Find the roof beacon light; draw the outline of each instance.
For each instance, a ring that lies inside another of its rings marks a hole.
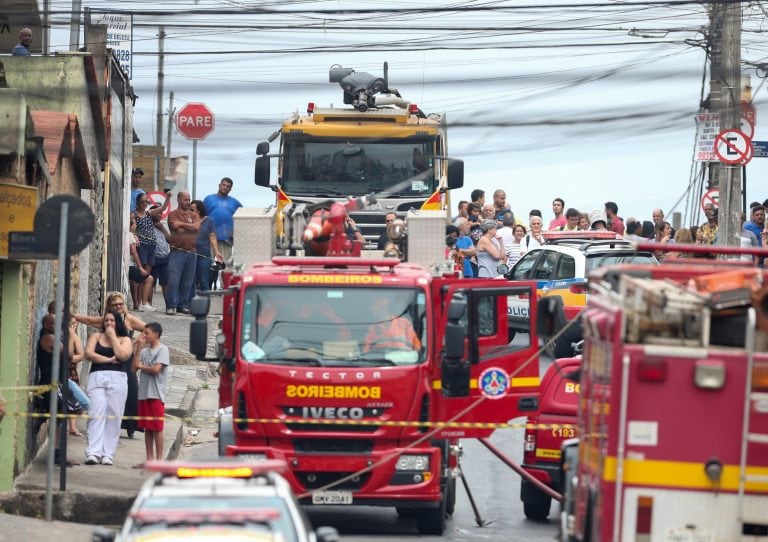
[[[598,240],[615,239],[620,238],[615,232],[602,230],[597,231],[581,230],[575,231],[554,231],[544,232],[543,236],[545,240],[573,239],[576,240]]]
[[[313,102],[309,102],[307,108],[307,114],[312,114],[314,110],[315,106],[315,103]]]
[[[274,472],[281,473],[287,471],[287,464],[281,460],[272,460],[249,462],[236,460],[232,461],[151,461],[146,463],[145,468],[150,471],[160,473],[166,476],[175,476],[179,478],[250,478]]]
[[[409,109],[409,113],[412,114],[419,114],[420,111],[418,105],[416,104],[410,104]]]

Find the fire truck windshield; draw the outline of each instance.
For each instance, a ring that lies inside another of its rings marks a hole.
[[[435,140],[409,139],[362,141],[332,140],[324,137],[322,140],[291,140],[284,142],[281,187],[288,195],[313,195],[322,193],[328,195],[358,196],[374,192],[383,193],[388,197],[426,197],[437,188],[435,178]]]
[[[357,287],[298,287],[293,286],[254,286],[246,289],[239,345],[240,357],[250,363],[351,366],[411,365],[421,363],[426,359],[426,296],[423,291],[411,288]],[[351,278],[343,275],[335,278]]]

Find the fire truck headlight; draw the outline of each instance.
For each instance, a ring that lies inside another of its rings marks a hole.
[[[430,459],[429,455],[407,455],[403,454],[398,460],[396,466],[396,470],[401,471],[428,471],[430,468]]]
[[[711,458],[705,465],[705,472],[708,478],[713,482],[718,482],[722,476],[723,466],[721,462],[715,458]]]
[[[724,387],[726,378],[726,369],[725,365],[722,361],[705,359],[706,360],[697,360],[695,364],[694,383],[698,388],[707,389],[720,389]]]

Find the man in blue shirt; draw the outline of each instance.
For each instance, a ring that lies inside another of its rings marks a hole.
[[[759,204],[751,204],[751,220],[743,224],[743,229],[750,231],[755,235],[759,246],[762,246],[761,234],[765,228],[765,208]]]
[[[12,56],[32,56],[29,49],[31,45],[32,39],[32,31],[28,28],[24,28],[20,30],[19,39],[19,43],[13,48],[12,52]]]
[[[215,228],[219,249],[223,257],[225,262],[229,262],[231,257],[233,240],[233,216],[238,208],[242,207],[242,204],[236,199],[229,195],[233,185],[232,178],[225,177],[220,181],[218,192],[210,195],[205,198],[204,203],[208,215],[213,221]]]

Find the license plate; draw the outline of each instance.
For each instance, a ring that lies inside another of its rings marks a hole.
[[[709,531],[705,530],[679,528],[668,530],[666,541],[671,542],[714,542],[715,538],[713,534]]]
[[[337,505],[352,504],[353,500],[352,493],[351,491],[321,491],[312,493],[312,503],[315,504]]]

